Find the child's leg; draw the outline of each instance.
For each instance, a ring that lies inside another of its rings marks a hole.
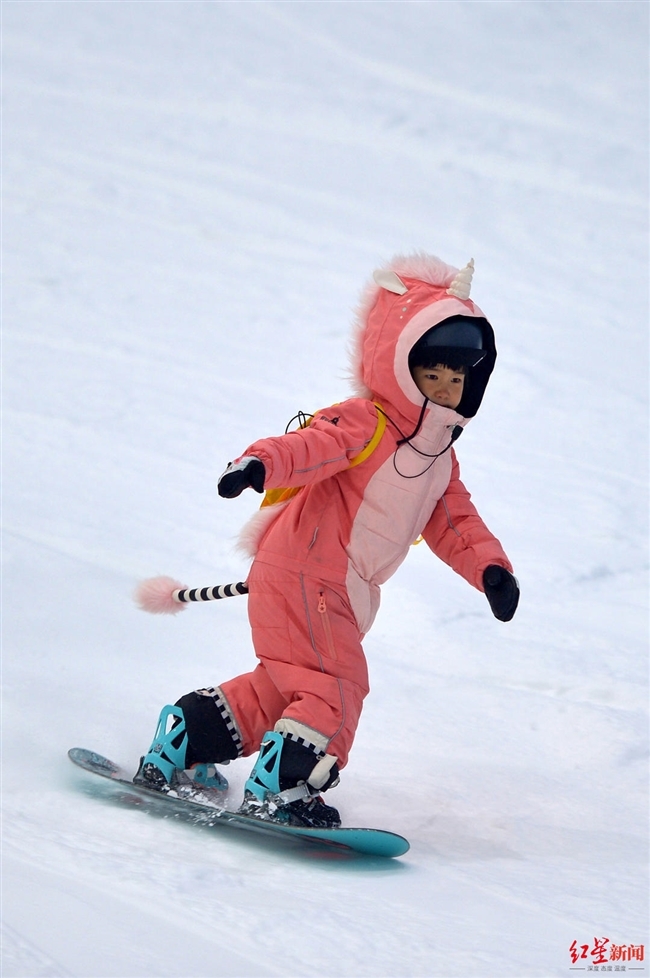
[[[252,673],[244,674],[219,686],[203,688],[184,695],[177,701],[176,706],[182,709],[188,735],[187,766],[200,762],[219,763],[241,756],[246,756],[258,750],[260,741],[265,731],[273,727],[286,704],[267,675],[264,666],[260,664]]]
[[[219,763],[256,752],[265,733],[274,729],[317,754],[314,761],[326,754],[340,769],[346,764],[368,686],[366,663],[360,641],[361,637],[343,587],[330,584],[255,562],[249,577],[249,613],[256,653],[261,661],[255,670],[217,686],[198,690],[181,697],[176,706],[181,709],[185,728],[172,744],[178,757],[169,766],[188,767],[197,763]],[[311,762],[302,758],[299,763],[309,767]]]
[[[295,574],[255,561],[249,576],[249,613],[255,649],[268,678],[285,704],[277,718],[281,731],[303,737],[328,754],[336,756],[339,768],[345,767],[368,687],[367,668],[359,631],[343,587],[324,583],[303,574]],[[223,686],[241,725],[247,725],[247,720],[237,708],[230,684]],[[249,729],[251,738],[259,737],[258,730]]]
[[[238,734],[238,755],[247,756],[259,750],[260,742],[265,732],[273,727],[287,705],[287,701],[280,693],[269,676],[262,662],[252,672],[238,676],[221,684],[218,689],[221,700],[226,706]]]
[[[221,687],[209,687],[193,691],[181,697],[174,706],[165,706],[161,712],[153,742],[141,762],[134,780],[162,790],[171,782],[178,772],[198,765],[221,764],[258,750],[263,733],[274,725],[285,704],[266,674],[261,664],[253,673],[241,676],[229,683],[239,707],[238,712],[233,711]],[[242,717],[242,728],[237,721],[237,712]]]

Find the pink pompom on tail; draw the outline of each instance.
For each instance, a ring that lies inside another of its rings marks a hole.
[[[186,587],[168,576],[161,576],[141,581],[134,594],[134,599],[137,605],[143,610],[153,614],[175,614],[184,609],[185,605],[174,600],[173,593]]]

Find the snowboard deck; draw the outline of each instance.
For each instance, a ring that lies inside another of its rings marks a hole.
[[[171,793],[161,793],[133,783],[126,772],[110,760],[92,751],[81,748],[73,748],[68,751],[69,759],[83,770],[106,779],[116,787],[130,795],[145,799],[149,805],[170,815],[184,815],[198,824],[211,827],[220,824],[225,824],[269,837],[294,839],[309,844],[372,856],[393,857],[404,855],[410,848],[408,841],[400,835],[384,830],[368,828],[311,828],[286,825],[227,810],[226,808],[176,796]]]

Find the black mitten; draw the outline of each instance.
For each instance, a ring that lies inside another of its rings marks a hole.
[[[225,471],[219,479],[217,485],[219,496],[226,498],[234,498],[240,495],[245,488],[252,487],[256,492],[263,493],[266,474],[264,464],[258,458],[251,456],[246,456],[235,463],[230,463]]]
[[[504,568],[498,565],[489,565],[485,570],[483,576],[483,586],[493,614],[499,620],[505,622],[510,621],[513,617],[517,608],[520,594],[518,584],[514,576]]]

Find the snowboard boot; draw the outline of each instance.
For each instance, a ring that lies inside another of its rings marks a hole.
[[[289,825],[317,828],[336,828],[342,823],[338,810],[323,801],[320,791],[338,784],[338,769],[331,756],[317,753],[306,745],[278,732],[267,732],[264,736],[258,758],[245,785],[244,800],[240,813]]]
[[[194,797],[198,801],[212,801],[228,787],[228,783],[214,765],[201,762],[188,766],[189,744],[184,713],[180,705],[168,706],[162,708],[153,741],[147,753],[141,758],[139,767],[133,779],[134,783],[161,792],[173,792],[184,797]]]

